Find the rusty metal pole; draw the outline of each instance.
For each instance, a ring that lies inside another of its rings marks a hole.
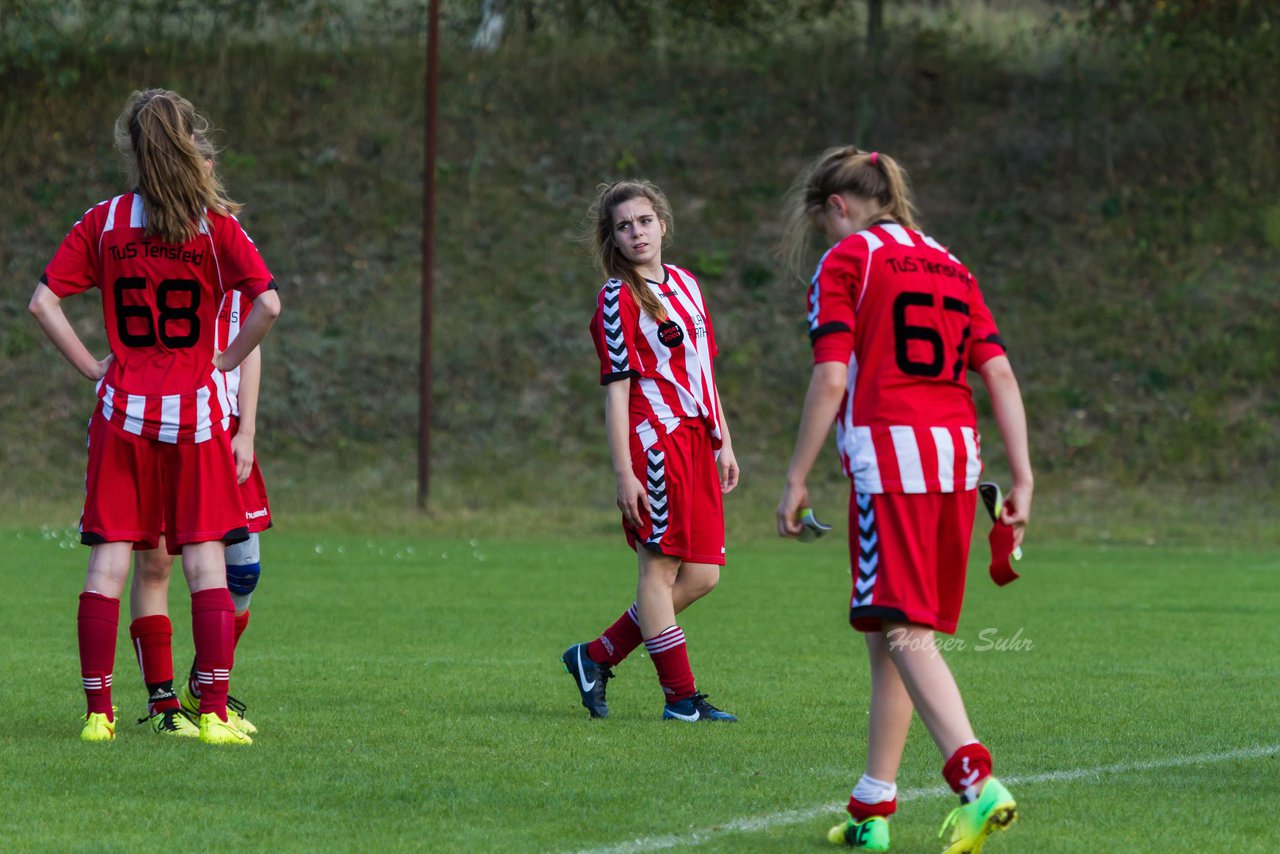
[[[438,85],[439,71],[439,0],[429,0],[425,87],[425,132],[421,310],[419,399],[418,476],[418,508],[425,510],[428,502],[430,478],[430,430],[432,415],[432,308],[434,260]]]

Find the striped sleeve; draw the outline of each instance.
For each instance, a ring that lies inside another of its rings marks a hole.
[[[599,292],[596,311],[590,323],[591,336],[600,360],[600,381],[602,385],[639,376],[634,338],[638,318],[636,305],[629,292],[618,279],[610,279]]]
[[[813,347],[815,364],[831,361],[847,363],[853,351],[855,322],[855,293],[861,286],[866,261],[865,242],[855,238],[846,239],[824,254],[811,281],[808,296],[808,331]],[[857,251],[857,245],[862,245],[863,253]]]

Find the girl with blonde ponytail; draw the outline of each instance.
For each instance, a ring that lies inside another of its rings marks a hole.
[[[114,741],[117,721],[111,691],[121,596],[133,552],[165,547],[171,555],[180,553],[191,596],[196,678],[202,690],[184,732],[177,732],[178,702],[172,689],[172,658],[164,675],[141,660],[146,680],[168,683],[153,691],[153,729],[221,745],[248,745],[252,739],[228,719],[227,687],[233,660],[234,604],[228,589],[224,546],[244,542],[249,536],[228,429],[234,417],[226,377],[257,349],[281,310],[274,279],[233,214],[240,208],[226,197],[208,157],[207,122],[178,93],[156,89],[131,94],[115,125],[115,140],[127,160],[131,190],[90,208],[61,243],[30,300],[29,310],[59,351],[86,378],[96,383],[99,402],[90,421],[86,499],[80,523],[81,541],[92,548],[77,617],[81,670],[87,706],[80,738],[88,743]],[[60,307],[61,299],[95,288],[102,292],[104,326],[111,353],[100,360],[90,353]],[[218,311],[223,298],[235,291],[253,309],[230,344],[218,342]],[[155,614],[144,629],[151,641],[167,649],[173,631],[166,615]]]
[[[1022,398],[1002,341],[974,277],[955,255],[918,229],[904,170],[890,156],[846,146],[825,151],[796,178],[787,200],[781,253],[793,270],[810,281],[807,321],[814,362],[797,439],[776,513],[779,534],[796,537],[809,502],[806,481],[834,421],[842,469],[852,482],[849,512],[852,628],[864,633],[872,672],[867,763],[847,805],[849,817],[828,831],[828,841],[874,851],[889,851],[888,817],[896,811],[896,778],[913,712],[918,712],[944,759],[943,776],[962,801],[946,821],[947,852],[977,851],[988,835],[1009,825],[1016,813],[1016,802],[992,772],[992,756],[975,736],[951,672],[935,646],[934,632],[954,633],[959,617],[981,465],[975,407],[966,371],[978,372],[988,389],[1014,480],[992,533],[992,578],[1002,585],[1017,577],[1008,564],[1029,519],[1033,486]],[[801,272],[813,232],[824,235],[830,245],[811,277]]]
[[[600,359],[602,384],[606,387],[605,432],[617,480],[617,498],[627,542],[637,553],[638,577],[636,601],[594,641],[574,644],[561,656],[591,717],[608,716],[605,687],[615,667],[643,642],[656,669],[664,700],[663,719],[685,721],[735,721],[736,717],[711,705],[695,685],[682,632],[675,616],[715,587],[726,558],[722,496],[737,486],[739,473],[712,368],[718,345],[700,286],[688,271],[662,261],[662,241],[672,230],[671,207],[662,191],[650,182],[631,180],[602,185],[591,211],[596,261],[607,280],[599,292],[590,330]]]

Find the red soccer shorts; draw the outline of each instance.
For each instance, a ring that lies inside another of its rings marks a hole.
[[[639,531],[624,525],[628,543],[634,550],[638,544],[654,552],[680,558],[684,561],[724,566],[725,562],[725,541],[723,507],[718,470],[709,432],[699,423],[685,423],[670,434],[662,435],[652,447],[645,449],[634,432],[630,438],[633,473],[647,489],[651,515]]]
[[[228,435],[223,432],[202,443],[161,443],[127,433],[95,414],[89,425],[89,457],[86,478],[86,499],[81,521],[81,542],[89,546],[109,542],[132,542],[136,550],[156,549],[163,533],[169,554],[180,554],[183,545],[209,541],[240,542],[248,536]]]
[[[867,494],[851,493],[849,520],[851,569],[853,585],[849,620],[855,629],[866,632],[881,631],[881,620],[922,625],[950,634],[956,630],[963,599],[966,570],[976,504],[976,490],[958,492],[913,494],[893,493]]]
[[[238,486],[247,526],[250,533],[259,533],[271,527],[272,523],[270,508],[264,479],[255,454],[251,471],[247,480]],[[232,438],[238,433],[239,419],[234,417],[230,421],[229,434]]]

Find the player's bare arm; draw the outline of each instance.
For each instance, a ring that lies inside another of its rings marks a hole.
[[[740,469],[733,451],[731,438],[722,402],[717,387],[716,392],[716,404],[719,420],[719,426],[722,442],[717,461],[720,474],[721,490],[724,495],[731,491],[738,485],[740,478]]]
[[[1015,528],[1015,545],[1020,545],[1030,517],[1034,481],[1030,462],[1025,411],[1018,383],[1008,358],[1002,355],[992,358],[980,366],[978,370],[989,392],[996,422],[1004,443],[1012,476],[1012,487],[1005,501],[1001,521]]]
[[[778,531],[781,536],[797,536],[803,527],[797,519],[798,510],[808,505],[807,478],[819,454],[838,412],[845,390],[847,365],[839,362],[821,362],[814,366],[805,401],[795,449],[787,471],[785,487],[776,512]]]
[[[62,355],[87,379],[96,382],[104,377],[114,357],[110,352],[104,359],[98,360],[90,353],[74,330],[61,307],[61,298],[41,282],[36,287],[29,304],[29,310],[42,329]]]
[[[243,484],[249,477],[252,471],[254,456],[254,443],[256,435],[256,412],[260,387],[261,371],[261,347],[253,350],[240,366],[240,381],[238,394],[239,422],[236,434],[231,438],[231,445],[236,464],[238,483]]]
[[[629,440],[628,408],[631,380],[623,379],[606,385],[605,419],[607,440],[617,481],[617,503],[628,525],[639,529],[650,511],[647,494],[643,484],[635,477],[632,469]]]

